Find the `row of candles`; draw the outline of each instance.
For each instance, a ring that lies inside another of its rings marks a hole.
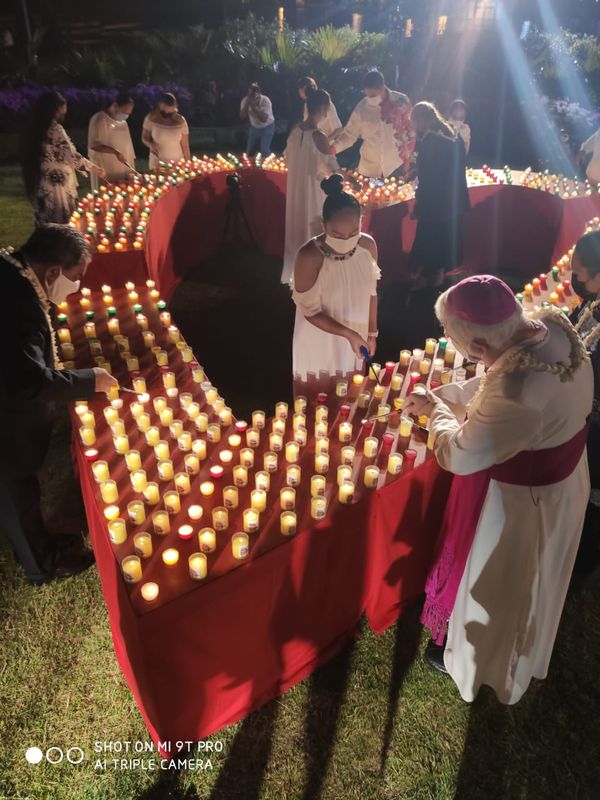
[[[600,191],[600,184],[593,184],[587,179],[583,181],[573,178],[569,178],[561,174],[552,174],[547,170],[542,173],[537,173],[532,171],[530,166],[524,172],[521,179],[521,185],[525,187],[551,193],[563,199],[588,196]]]

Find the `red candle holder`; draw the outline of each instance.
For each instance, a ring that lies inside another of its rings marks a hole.
[[[237,433],[244,433],[248,428],[248,424],[246,421],[242,420],[237,420],[234,426]]]
[[[385,363],[385,370],[387,374],[392,374],[394,371],[396,364],[396,363],[392,361],[388,361],[386,362]]]
[[[420,380],[422,376],[421,376],[420,372],[411,372],[409,378],[409,391],[415,384],[419,383]]]
[[[328,394],[324,392],[319,392],[316,397],[318,405],[319,404],[323,404],[327,401],[328,395]]]
[[[209,472],[212,478],[217,479],[221,478],[224,473],[224,468],[219,465],[215,465],[210,468]]]
[[[543,290],[547,290],[547,275],[543,273],[539,275],[539,277],[540,285]]]
[[[361,425],[364,432],[368,434],[368,433],[372,432],[373,429],[375,424],[374,420],[368,419],[369,418],[365,418],[361,421]]]
[[[572,294],[571,287],[571,281],[569,280],[563,280],[562,283],[565,295],[568,295]]]
[[[342,404],[339,409],[340,416],[341,420],[347,420],[351,411],[351,406],[347,404]]]
[[[98,450],[94,448],[91,448],[84,451],[84,456],[88,462],[92,462],[96,460],[98,457]]]
[[[417,452],[410,448],[404,451],[404,465],[411,470],[414,466],[417,455]]]
[[[442,385],[440,380],[431,380],[430,385],[430,389],[435,389]]]
[[[382,446],[383,450],[389,450],[393,446],[394,440],[394,435],[390,433],[385,433],[382,437]]]

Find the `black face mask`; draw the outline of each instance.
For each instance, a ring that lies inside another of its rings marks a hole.
[[[586,283],[580,280],[573,274],[571,280],[571,285],[576,294],[585,302],[586,301],[594,298],[595,294],[589,291],[586,287]]]

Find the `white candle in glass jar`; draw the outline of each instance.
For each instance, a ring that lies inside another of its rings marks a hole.
[[[259,446],[260,440],[260,431],[256,428],[249,428],[246,432],[246,442],[248,447],[255,448]]]
[[[284,511],[280,516],[280,529],[282,534],[287,536],[295,534],[297,529],[297,520],[296,513],[292,511]]]
[[[150,602],[156,600],[159,594],[159,585],[155,582],[146,582],[141,586],[140,591],[142,597],[145,601]]]
[[[142,569],[140,557],[136,555],[129,555],[122,559],[121,564],[122,572],[126,582],[131,583],[136,583],[140,581],[142,577]]]
[[[294,442],[288,442],[285,446],[285,455],[287,463],[296,463],[298,460],[300,449],[298,443]]]
[[[311,497],[317,497],[325,495],[326,485],[326,478],[321,475],[313,475],[311,478]]]
[[[369,465],[365,467],[364,474],[364,485],[368,488],[376,488],[379,480],[380,474],[380,470],[378,466],[373,465]]]
[[[191,453],[192,454],[187,454],[184,458],[184,464],[186,472],[190,475],[197,475],[200,470],[200,460],[195,454]]]
[[[343,464],[338,466],[337,471],[337,480],[338,486],[341,485],[345,482],[351,480],[352,476],[352,468],[347,465]]]
[[[247,557],[249,553],[249,538],[247,534],[239,532],[233,535],[231,540],[232,552],[234,558],[241,560]]]
[[[145,438],[148,445],[153,447],[160,442],[160,430],[155,426],[150,426],[145,432]]]
[[[198,536],[199,548],[202,553],[208,553],[216,551],[216,531],[212,528],[208,527],[199,531]]]
[[[312,497],[311,502],[311,515],[312,519],[319,520],[324,518],[326,514],[326,508],[327,506],[325,497],[318,496],[316,497]]]
[[[265,491],[269,491],[270,487],[270,475],[268,471],[258,471],[255,475],[255,486],[257,489],[261,489]]]
[[[190,432],[184,430],[177,436],[177,441],[179,450],[183,452],[190,452],[192,445],[192,436]]]
[[[322,406],[317,406],[315,413],[315,423],[328,423],[328,410],[327,406]]]
[[[176,381],[175,374],[169,371],[162,374],[162,378],[163,384],[165,389],[172,388],[176,388]]]
[[[403,458],[402,454],[398,453],[393,453],[389,455],[388,460],[387,470],[389,474],[393,475],[397,475],[401,472],[403,463]]]
[[[188,558],[188,564],[190,577],[195,580],[201,580],[205,578],[207,574],[207,558],[205,554],[201,552],[191,554]]]
[[[272,421],[272,433],[281,435],[282,437],[285,432],[286,428],[286,421],[281,418],[274,418]]]
[[[192,402],[185,408],[189,420],[196,420],[200,413],[200,405],[196,402]]]
[[[259,512],[252,508],[244,509],[243,516],[243,526],[244,532],[249,533],[253,533],[259,530]]]
[[[155,534],[160,535],[166,535],[170,530],[170,521],[168,512],[160,510],[162,511],[157,511],[152,514],[153,529]]]
[[[173,422],[174,417],[174,413],[172,409],[168,407],[163,407],[159,413],[160,422],[163,427],[169,427]]]
[[[348,481],[339,486],[338,492],[338,496],[340,503],[349,504],[353,503],[354,497],[354,491],[355,489],[353,481]]]
[[[351,446],[345,446],[341,448],[341,457],[342,463],[350,466],[353,464],[355,456],[355,448]]]
[[[379,441],[376,437],[366,437],[363,444],[363,452],[366,458],[375,458],[377,454]]]
[[[223,506],[229,509],[237,508],[239,504],[239,491],[237,486],[228,486],[223,489]]]
[[[165,565],[169,566],[173,566],[177,564],[179,560],[179,551],[175,548],[168,548],[163,551],[162,555],[162,559]]]
[[[326,474],[329,469],[329,456],[323,453],[315,456],[315,471],[319,474]]]
[[[286,474],[286,482],[288,486],[296,486],[300,485],[301,479],[301,468],[297,465],[291,465],[287,467]]]
[[[352,438],[352,424],[348,422],[342,422],[339,426],[339,432],[338,434],[340,442],[345,443],[350,442]]]
[[[221,439],[221,429],[219,425],[213,424],[209,424],[206,431],[206,435],[208,440],[214,443],[218,443]]]
[[[307,406],[307,398],[304,396],[297,396],[294,401],[294,410],[296,414],[305,414]]]
[[[170,491],[165,493],[163,497],[164,504],[167,511],[171,514],[175,514],[180,512],[181,508],[181,503],[178,491]]]
[[[147,482],[143,490],[143,494],[146,502],[150,505],[157,505],[160,501],[160,494],[158,484],[155,482]]]
[[[152,539],[149,533],[145,532],[140,532],[135,535],[133,539],[135,552],[141,558],[147,558],[151,556],[153,551]]]
[[[280,490],[280,505],[282,510],[290,510],[295,508],[296,496],[296,492],[294,488],[290,487],[285,487]]]
[[[183,433],[183,422],[178,419],[174,419],[169,426],[169,430],[172,438],[177,440],[179,436]]]
[[[160,460],[164,459],[168,459],[170,456],[170,450],[169,443],[164,440],[159,440],[154,446],[154,450],[156,458]]]
[[[283,419],[287,419],[288,413],[288,404],[284,402],[278,402],[275,407],[275,417]]]
[[[320,438],[326,438],[328,435],[328,427],[327,423],[323,422],[315,422],[315,438],[319,439]]]
[[[319,439],[315,443],[315,455],[329,455],[329,437],[324,437]]]
[[[265,423],[266,415],[264,411],[257,410],[252,412],[252,427],[259,430],[265,427]]]
[[[213,494],[215,487],[213,481],[203,481],[200,485],[200,491],[203,496],[209,496]]]
[[[223,507],[217,507],[212,510],[212,516],[213,528],[217,531],[223,531],[227,529],[229,525],[229,516],[227,508]]]
[[[250,448],[243,448],[240,452],[240,464],[247,468],[252,468],[254,465],[254,451]]]
[[[143,340],[145,347],[149,349],[153,347],[155,343],[155,334],[151,331],[144,330],[143,335]]]
[[[266,509],[267,492],[262,489],[255,489],[251,491],[250,499],[251,497],[251,508],[259,512],[265,511]]]
[[[96,439],[95,428],[90,426],[84,426],[79,429],[79,431],[82,444],[88,447],[96,443]]]
[[[128,514],[131,521],[134,525],[139,525],[143,523],[146,517],[144,503],[136,500],[137,501],[130,501],[127,506]]]
[[[275,472],[277,469],[278,461],[277,452],[265,452],[263,459],[265,471],[270,472]]]
[[[248,481],[248,469],[241,465],[236,465],[233,470],[233,481],[235,485],[243,487],[247,485]]]
[[[171,459],[163,459],[158,462],[157,466],[159,478],[162,481],[171,481],[174,476],[174,472],[173,463]]]
[[[113,544],[121,544],[125,542],[127,538],[126,522],[121,518],[116,518],[108,523],[109,538]]]
[[[307,443],[308,437],[308,433],[306,428],[301,427],[296,430],[294,434],[294,438],[297,444],[301,447],[305,447]]]
[[[175,475],[175,483],[177,491],[181,494],[189,494],[191,490],[190,478],[187,472],[180,472]]]
[[[209,418],[207,414],[203,412],[200,412],[195,420],[194,420],[196,428],[198,432],[203,433],[207,431],[209,423]]]

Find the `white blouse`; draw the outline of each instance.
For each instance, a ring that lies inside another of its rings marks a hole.
[[[182,124],[177,126],[161,124],[152,120],[150,115],[147,115],[143,123],[143,128],[145,132],[151,136],[153,142],[158,150],[159,154],[158,159],[151,151],[149,159],[149,165],[152,170],[157,167],[159,161],[163,162],[178,161],[182,160],[184,156],[182,145],[182,137],[189,134],[189,128],[185,118],[182,117]]]

